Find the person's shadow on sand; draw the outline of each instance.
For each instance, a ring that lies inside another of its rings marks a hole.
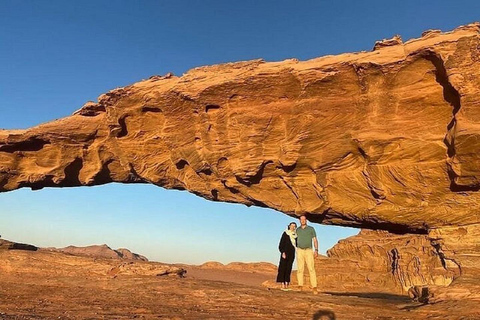
[[[312,320],[335,320],[336,318],[334,312],[329,310],[319,310],[313,315]]]

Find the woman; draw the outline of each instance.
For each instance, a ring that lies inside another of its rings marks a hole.
[[[282,283],[282,290],[290,290],[288,287],[290,283],[290,277],[293,263],[295,258],[296,238],[297,238],[296,229],[297,226],[295,222],[291,222],[288,226],[286,231],[282,235],[279,245],[279,249],[281,253],[280,261],[278,268],[277,280],[276,281]]]

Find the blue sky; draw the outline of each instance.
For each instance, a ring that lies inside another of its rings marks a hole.
[[[400,34],[404,40],[419,36],[426,29],[450,30],[458,26],[480,20],[480,1],[306,1],[261,1],[257,0],[229,1],[105,1],[101,0],[67,1],[62,0],[34,1],[1,0],[0,8],[0,128],[11,129],[26,128],[71,114],[86,102],[113,88],[124,86],[156,74],[174,73],[179,76],[194,67],[219,63],[260,58],[273,61],[295,58],[303,60],[325,55],[371,49],[376,40]],[[114,248],[125,247],[157,261],[167,262],[200,263],[213,260],[225,263],[233,261],[261,261],[278,262],[277,244],[282,231],[292,219],[274,210],[210,202],[185,192],[171,191],[148,185],[127,185],[112,184],[104,186],[33,191],[26,189],[0,194],[0,233],[3,238],[45,246],[89,245],[106,243]],[[355,229],[315,225],[323,253],[340,239],[357,233]]]

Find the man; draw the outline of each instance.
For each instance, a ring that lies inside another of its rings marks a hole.
[[[299,217],[300,222],[300,226],[297,230],[297,265],[298,269],[297,272],[298,284],[302,289],[304,280],[304,267],[306,262],[309,273],[311,286],[312,286],[314,294],[318,294],[317,289],[317,283],[316,274],[314,266],[314,257],[318,257],[318,242],[316,237],[316,233],[314,228],[310,226],[307,226],[307,220],[305,214]],[[315,250],[314,252],[312,249],[312,239]]]

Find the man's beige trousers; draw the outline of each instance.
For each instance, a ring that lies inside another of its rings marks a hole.
[[[297,278],[299,286],[303,286],[304,280],[304,268],[306,263],[309,273],[310,281],[312,288],[317,288],[317,283],[316,274],[314,266],[314,254],[312,248],[304,249],[297,248]]]

